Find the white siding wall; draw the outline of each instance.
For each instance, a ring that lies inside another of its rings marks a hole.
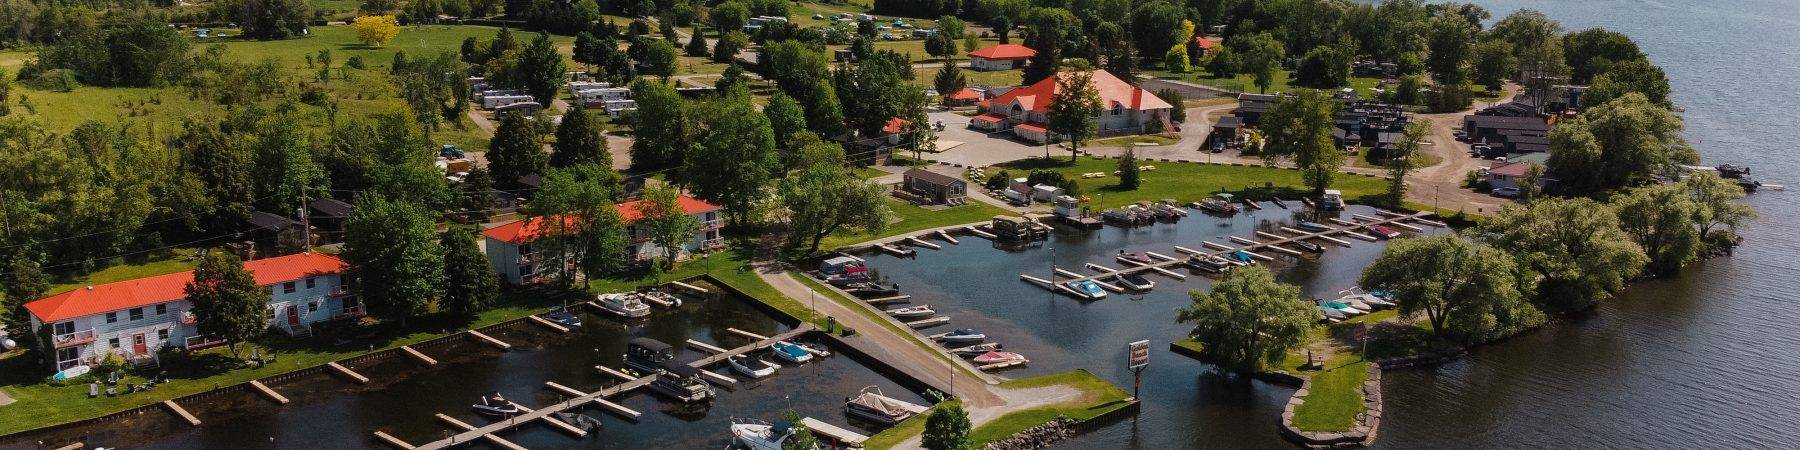
[[[1009,60],[993,60],[977,57],[971,57],[970,68],[974,70],[986,71],[1009,70],[1013,68],[1013,62]]]
[[[156,305],[112,311],[113,321],[107,322],[108,313],[100,313],[71,319],[73,331],[77,333],[93,330],[94,342],[77,345],[79,360],[84,363],[97,360],[113,348],[113,339],[117,340],[117,351],[125,357],[153,355],[166,345],[184,345],[189,337],[199,335],[195,327],[182,323],[182,316],[192,308],[192,304],[184,300],[164,303],[164,313],[158,314]],[[295,305],[302,324],[306,325],[331,319],[343,310],[343,299],[331,297],[331,293],[342,283],[338,274],[315,276],[313,288],[307,289],[304,279],[295,280],[295,292],[285,292],[284,282],[263,287],[272,291],[270,309],[277,312],[270,326],[283,327],[287,325],[286,306]],[[144,335],[145,353],[140,354],[135,351],[135,337]],[[134,321],[131,311],[141,310],[142,316]],[[159,338],[159,330],[168,330],[167,340]],[[61,355],[58,348],[54,355]]]
[[[486,238],[485,251],[492,266],[501,276],[504,281],[514,284],[522,284],[519,261],[519,246],[491,238]]]

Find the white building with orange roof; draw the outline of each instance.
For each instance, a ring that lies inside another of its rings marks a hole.
[[[1072,75],[1077,72],[1062,72],[1026,87],[1011,90],[979,104],[982,113],[971,120],[970,127],[990,132],[1011,131],[1020,138],[1037,143],[1047,142],[1050,138],[1048,113],[1051,101],[1059,90],[1058,80]],[[1151,123],[1161,123],[1163,129],[1169,129],[1168,117],[1173,106],[1145,89],[1131,84],[1104,70],[1092,70],[1091,74],[1092,84],[1100,100],[1101,112],[1096,119],[1099,137],[1141,134],[1151,130]]]
[[[573,260],[565,260],[559,265],[551,253],[532,244],[551,231],[545,229],[544,217],[509,222],[484,231],[486,253],[491,265],[504,280],[515,285],[530,284],[546,280],[563,270],[573,270]],[[695,231],[693,239],[684,246],[683,252],[690,253],[713,249],[721,245],[722,220],[720,207],[684,194],[679,197],[679,205],[686,214],[698,220],[702,225]],[[627,253],[632,263],[643,263],[663,255],[663,249],[652,242],[649,230],[637,224],[642,218],[637,205],[643,200],[633,200],[615,205],[625,223],[630,243]]]
[[[1037,52],[1026,46],[1015,44],[998,44],[968,52],[967,54],[971,59],[970,68],[979,71],[990,71],[1007,70],[1023,68],[1031,57],[1035,56]]]

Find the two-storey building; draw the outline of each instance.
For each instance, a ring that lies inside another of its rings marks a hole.
[[[45,353],[53,355],[57,370],[94,363],[109,353],[117,353],[136,365],[155,361],[157,352],[169,345],[199,348],[218,344],[218,340],[202,336],[197,330],[191,304],[185,297],[185,287],[194,280],[193,270],[135,279],[87,286],[28,302],[25,306],[30,313],[33,329],[48,331]],[[335,256],[310,252],[244,262],[244,268],[251,273],[256,283],[272,293],[268,308],[269,326],[296,335],[309,335],[313,323],[362,316],[363,310],[340,277],[347,264]]]
[[[563,270],[573,270],[573,261],[565,259],[558,263],[557,258],[548,251],[532,244],[540,238],[553,232],[548,221],[556,219],[533,218],[510,222],[485,230],[485,251],[493,267],[507,282],[515,284],[530,284],[545,280]],[[722,223],[719,206],[682,194],[679,198],[679,205],[684,212],[701,223],[691,240],[684,245],[682,254],[714,249],[720,245]],[[633,200],[615,205],[625,223],[630,242],[627,252],[632,263],[643,263],[663,255],[663,249],[652,241],[649,230],[638,223],[643,219],[637,207],[643,200]],[[563,218],[569,229],[575,228],[574,218]]]

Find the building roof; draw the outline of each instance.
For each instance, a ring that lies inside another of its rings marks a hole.
[[[1201,48],[1203,50],[1210,50],[1216,47],[1217,44],[1204,36],[1196,35],[1193,40],[1194,44]]]
[[[512,221],[483,231],[483,235],[489,238],[514,244],[520,244],[534,240],[544,234],[542,217],[534,217],[529,219]],[[684,194],[677,199],[685,214],[692,215],[718,210],[719,207]],[[625,223],[633,223],[642,219],[642,215],[638,210],[638,205],[644,201],[640,199],[614,205]],[[563,218],[566,226],[572,226],[575,218]]]
[[[973,117],[972,121],[997,122],[1003,122],[1008,116],[994,113],[989,113]]]
[[[917,180],[923,182],[934,185],[947,186],[964,183],[964,181],[955,177],[919,168],[914,168],[907,171],[903,174],[904,178]]]
[[[1007,60],[1026,59],[1035,56],[1037,51],[1023,45],[1013,44],[998,44],[968,52],[967,56],[993,60]]]
[[[1216,123],[1215,128],[1240,128],[1243,124],[1241,118],[1236,116],[1224,116],[1219,118],[1218,122]]]
[[[1029,132],[1044,133],[1048,131],[1046,124],[1027,122],[1015,125],[1015,129],[1022,129]]]
[[[1500,175],[1516,177],[1524,176],[1530,167],[1534,166],[1537,164],[1526,162],[1520,162],[1518,163],[1505,163],[1498,165],[1489,168],[1489,173],[1495,175]]]
[[[309,206],[312,210],[317,211],[322,214],[322,217],[335,218],[347,218],[353,209],[352,205],[346,202],[339,200],[326,198],[313,201]]]
[[[911,125],[911,121],[898,117],[893,117],[883,127],[881,132],[889,134],[896,134],[905,130],[907,126]]]
[[[1544,120],[1536,117],[1515,117],[1501,116],[1469,115],[1464,119],[1475,128],[1508,129],[1535,130],[1548,130],[1549,126]]]
[[[1116,106],[1134,110],[1163,109],[1173,108],[1170,104],[1146,90],[1118,78],[1106,70],[1093,70],[1090,75],[1103,109],[1112,109]],[[1037,112],[1047,112],[1050,101],[1058,90],[1057,81],[1073,75],[1077,72],[1060,72],[1056,76],[1046,78],[1026,87],[1013,90],[987,101],[987,105],[1005,107],[1012,104],[1016,101],[1022,109]]]
[[[276,214],[260,211],[254,211],[247,220],[250,224],[258,228],[270,231],[280,231],[292,226],[298,225],[297,221]]]
[[[24,306],[41,321],[47,323],[102,313],[177,301],[185,298],[185,286],[193,280],[192,270],[84,287],[35,300]],[[309,252],[245,262],[243,267],[250,272],[258,285],[267,285],[319,275],[340,273],[347,265],[335,256]]]
[[[947,96],[947,98],[954,100],[961,100],[965,101],[974,100],[978,100],[981,98],[981,94],[968,87],[964,87],[964,88]]]

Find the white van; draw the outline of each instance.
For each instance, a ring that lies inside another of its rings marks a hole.
[[[1327,210],[1339,210],[1343,209],[1345,205],[1341,191],[1333,189],[1325,190],[1321,198],[1321,206]]]

